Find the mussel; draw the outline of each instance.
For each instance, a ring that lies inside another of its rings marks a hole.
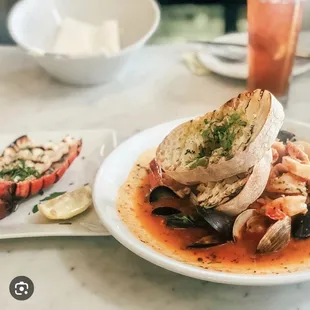
[[[148,199],[149,197],[149,201],[151,204],[159,201],[162,200],[178,199],[179,197],[173,190],[165,186],[157,186],[159,187],[155,187],[150,193]]]
[[[277,137],[281,142],[287,143],[287,141],[292,141],[292,142],[296,141],[295,134],[292,133],[288,131],[284,130],[280,130]]]
[[[188,248],[206,248],[222,244],[226,243],[226,241],[224,241],[217,235],[208,235],[204,237],[203,237],[194,243],[188,246]]]
[[[263,236],[260,240],[256,250],[258,254],[263,254],[275,252],[285,247],[289,243],[291,236],[291,218],[287,216],[282,220],[280,220],[273,222],[265,216],[257,214],[255,210],[249,209],[240,214],[236,219],[233,229],[233,237],[234,241],[238,241],[241,237],[244,226],[246,226],[247,230],[258,233],[263,233]]]
[[[222,239],[227,241],[232,240],[232,233],[234,221],[234,218],[222,212],[218,211],[214,209],[209,209],[202,207],[198,207],[197,210],[198,212],[204,219],[217,233]]]
[[[167,216],[171,215],[180,214],[181,212],[180,210],[172,207],[168,207],[164,206],[163,207],[159,207],[152,210],[152,215],[159,216]]]
[[[197,207],[197,211],[196,220],[191,220],[195,218],[192,215],[189,219],[191,224],[195,223],[195,227],[206,228],[209,233],[207,235],[187,247],[190,248],[208,248],[214,246],[220,245],[232,240],[232,231],[234,220],[234,218],[214,209],[209,209],[202,207]]]
[[[151,191],[157,190],[157,188],[161,187],[165,187],[169,189],[178,196],[178,197],[183,198],[190,194],[191,190],[190,187],[187,186],[176,181],[166,174],[158,164],[154,158],[150,163],[149,168],[150,168],[148,178],[151,189]]]
[[[304,215],[300,214],[295,217],[292,223],[292,234],[294,238],[299,239],[305,239],[310,237],[310,212],[309,210],[310,208],[308,204],[308,212]]]

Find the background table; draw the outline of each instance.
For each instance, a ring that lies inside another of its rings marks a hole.
[[[242,287],[214,284],[177,275],[153,265],[131,253],[111,237],[81,238],[43,238],[0,241],[0,310],[89,309],[93,310],[136,309],[176,309],[215,310],[219,309],[240,310],[272,309],[277,310],[306,310],[310,308],[309,283],[287,286],[259,288],[253,287]],[[246,88],[244,82],[223,78],[213,74],[203,77],[193,76],[180,61],[182,54],[191,50],[195,47],[188,45],[147,46],[127,70],[127,75],[118,81],[111,84],[93,88],[76,88],[60,84],[49,77],[33,62],[20,51],[12,47],[0,48],[0,132],[21,134],[38,130],[65,130],[110,127],[116,129],[120,141],[150,126],[174,119],[202,113],[215,108]],[[310,84],[310,73],[297,78],[293,81],[290,104],[286,116],[308,122],[310,121],[310,104],[307,91]],[[17,301],[12,298],[8,289],[10,281],[18,275],[25,275],[33,280],[35,287],[34,295],[28,301]]]

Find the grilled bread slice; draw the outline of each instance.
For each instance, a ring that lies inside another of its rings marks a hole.
[[[156,161],[167,174],[178,182],[189,185],[194,184],[219,181],[247,171],[262,159],[275,140],[284,120],[284,112],[282,106],[270,92],[258,89],[252,92],[245,92],[227,102],[217,110],[182,124],[173,130],[163,141],[156,150]]]
[[[217,207],[217,210],[233,216],[236,216],[246,209],[261,196],[266,186],[271,168],[272,156],[271,150],[269,150],[259,162],[252,168],[248,172],[240,174],[218,182],[209,182],[204,184],[200,184],[195,188],[191,194],[191,199],[194,205],[208,208]]]

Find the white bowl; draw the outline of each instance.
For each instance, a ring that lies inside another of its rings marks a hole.
[[[162,124],[139,133],[129,139],[118,146],[105,160],[98,171],[93,189],[93,200],[98,215],[105,226],[114,237],[126,247],[133,252],[145,259],[155,264],[171,271],[191,277],[208,281],[230,284],[243,285],[260,285],[258,286],[287,284],[301,282],[310,280],[310,271],[307,267],[306,261],[300,263],[296,268],[304,270],[290,273],[273,274],[266,268],[265,273],[259,275],[243,273],[233,273],[201,268],[167,256],[155,250],[148,244],[143,242],[133,233],[122,219],[117,209],[116,203],[119,189],[125,182],[131,169],[139,156],[146,150],[156,147],[171,130],[188,119],[182,119]],[[309,140],[310,125],[289,120],[285,120],[284,129],[294,132],[300,139]]]
[[[40,65],[52,76],[66,83],[81,85],[92,85],[110,81],[118,77],[123,70],[130,57],[134,55],[137,50],[142,47],[155,31],[158,26],[160,18],[160,11],[157,3],[153,0],[39,0],[23,0],[14,5],[8,16],[8,29],[15,42],[37,60]],[[121,46],[121,52],[113,57],[107,57],[103,54],[79,56],[68,56],[52,54],[52,45],[56,36],[57,28],[64,17],[69,17],[95,25],[99,24],[108,19],[115,19],[119,22]]]

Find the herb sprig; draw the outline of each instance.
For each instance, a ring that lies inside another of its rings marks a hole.
[[[204,122],[207,126],[208,125],[206,129],[201,131],[201,135],[203,136],[204,140],[204,146],[201,146],[198,155],[189,167],[192,169],[201,166],[208,166],[210,159],[206,158],[211,156],[214,150],[222,148],[222,156],[224,156],[228,159],[232,157],[230,153],[237,133],[236,126],[246,127],[247,122],[241,119],[241,114],[235,113],[228,116],[220,125],[217,120],[211,121],[205,119]]]
[[[211,123],[206,130],[202,131],[202,135],[204,138],[207,145],[209,145],[208,149],[205,154],[210,156],[213,150],[220,148],[222,148],[225,153],[224,155],[228,155],[232,148],[233,143],[237,133],[235,130],[235,126],[240,126],[244,127],[247,125],[247,121],[242,120],[240,114],[234,113],[227,117],[227,121],[220,125],[218,125],[214,122]]]

